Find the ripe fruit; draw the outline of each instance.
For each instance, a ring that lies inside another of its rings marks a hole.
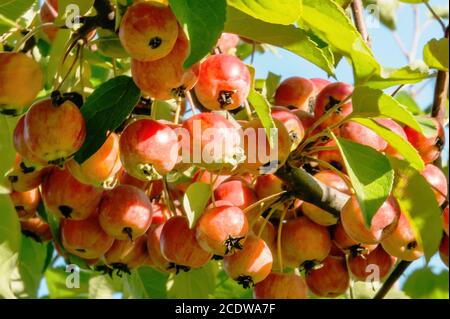
[[[187,271],[192,268],[199,268],[206,264],[210,259],[214,255],[202,249],[196,239],[196,233],[195,229],[189,229],[189,226],[187,218],[182,216],[176,216],[171,218],[165,223],[160,235],[160,244],[162,255],[168,260],[173,263],[177,273],[181,270]]]
[[[319,225],[328,226],[336,224],[339,218],[318,207],[305,201],[301,207],[304,214],[310,219]],[[315,178],[326,185],[339,191],[344,193],[349,194],[349,190],[344,180],[337,174],[330,170],[325,170],[315,174]]]
[[[259,199],[263,199],[281,192],[284,190],[284,184],[279,178],[272,174],[268,174],[266,175],[262,175],[257,177],[256,182],[254,188],[257,195]]]
[[[48,241],[52,239],[52,234],[49,225],[43,221],[40,217],[36,216],[37,217],[32,217],[25,220],[20,221],[21,230],[24,235],[32,238],[38,242],[44,242]]]
[[[245,288],[253,287],[256,284],[264,280],[271,272],[273,260],[269,246],[261,239],[253,235],[249,235],[242,250],[238,251],[233,255],[224,257],[224,265],[223,263],[224,270],[228,276],[236,281]]]
[[[183,136],[182,142],[183,148],[183,162],[190,162],[200,167],[205,168],[210,171],[219,171],[220,174],[225,174],[233,169],[241,160],[242,155],[241,140],[239,132],[231,122],[221,115],[214,113],[200,113],[189,118],[183,124],[184,132],[190,136]]]
[[[366,226],[363,215],[356,196],[352,196],[344,206],[341,213],[341,218],[342,224],[347,234],[355,241],[366,244],[376,244],[391,234],[394,230],[397,224],[400,214],[400,209],[396,200],[393,196],[389,197],[378,210],[372,218],[371,222],[370,229]]]
[[[409,261],[413,261],[423,256],[423,249],[419,244],[415,236],[414,232],[410,223],[403,213],[400,216],[397,227],[394,230],[388,237],[381,241],[382,246],[385,251],[389,254],[403,260]]]
[[[301,120],[293,113],[287,109],[283,107],[277,107],[273,107],[271,112],[273,118],[279,120],[285,127],[289,134],[292,143],[291,150],[295,150],[304,138],[305,132]]]
[[[448,268],[449,266],[449,239],[448,235],[444,234],[439,248],[439,252],[441,259],[446,265]]]
[[[269,221],[266,223],[266,219],[261,216],[259,216],[254,222],[251,230],[253,234],[264,240],[271,250],[273,252],[275,251],[277,236],[277,231],[272,223]],[[261,228],[262,228],[264,224],[265,224],[265,225],[261,233]],[[273,254],[274,259],[276,258],[276,254]]]
[[[406,126],[404,130],[410,143],[417,149],[420,155],[426,164],[434,162],[440,155],[445,143],[445,139],[444,130],[441,124],[437,120],[433,118],[428,118],[436,125],[437,131],[431,136],[426,136],[418,132],[411,128]]]
[[[152,266],[161,271],[166,272],[175,272],[176,270],[175,265],[167,260],[162,254],[161,249],[160,240],[161,236],[161,232],[164,226],[164,222],[154,227],[153,226],[148,230],[147,235],[147,247],[148,253],[153,265]]]
[[[421,174],[425,178],[432,188],[435,195],[437,201],[439,205],[443,205],[446,200],[448,192],[448,187],[446,177],[444,173],[436,166],[431,164],[427,164]]]
[[[306,276],[306,282],[308,287],[316,296],[330,298],[336,297],[345,293],[349,286],[349,276],[344,257],[329,256],[323,261],[323,265],[321,268],[310,270]]]
[[[345,123],[340,127],[340,131],[341,137],[352,141],[357,143],[371,147],[378,151],[382,151],[386,149],[388,145],[388,143],[372,130],[356,122],[350,121]]]
[[[240,208],[237,207],[224,205],[223,206],[207,209],[201,216],[197,222],[196,227],[196,238],[198,243],[204,250],[220,256],[233,255],[236,250],[240,250],[247,236],[248,230],[248,222],[246,217]]]
[[[379,118],[381,119],[376,119],[376,122],[381,125],[389,129],[393,132],[400,136],[405,140],[407,140],[407,136],[403,128],[398,123],[393,120],[385,118]],[[400,154],[394,147],[389,144],[388,144],[384,151],[387,154],[403,159],[403,158]]]
[[[166,100],[179,97],[184,97],[185,92],[193,88],[197,81],[198,69],[199,65],[197,64],[188,69],[184,69],[183,64],[189,53],[189,41],[181,28],[175,45],[168,55],[158,60],[146,62],[132,59],[131,68],[133,79],[138,87],[147,95],[160,100]]]
[[[114,177],[121,167],[119,155],[119,138],[117,134],[111,133],[101,147],[94,154],[81,164],[80,164],[74,160],[69,161],[66,165],[71,174],[79,181],[85,184],[89,184],[97,186],[101,186],[105,182]]]
[[[25,116],[24,133],[24,137],[28,147],[40,160],[45,160],[48,164],[63,165],[66,159],[70,157],[80,149],[85,139],[86,133],[85,122],[81,113],[77,106],[68,99],[61,104],[53,103],[52,99],[48,98],[37,102],[33,104]]]
[[[284,264],[288,267],[295,268],[300,267],[308,269],[321,262],[329,254],[332,244],[330,236],[327,228],[314,223],[304,216],[289,220],[283,225],[281,235],[282,249],[282,253]]]
[[[82,258],[89,259],[99,258],[105,254],[110,248],[113,245],[114,239],[104,232],[99,223],[97,217],[92,217],[87,219],[78,221],[64,219],[61,224],[61,237],[62,243],[65,249],[72,254],[73,254]]]
[[[16,212],[18,213],[19,219],[27,219],[36,215],[36,211],[41,199],[40,193],[38,188],[36,188],[26,192],[13,192],[9,195],[14,205]]]
[[[277,134],[277,139],[274,139],[273,147],[270,147],[269,140],[266,134],[264,127],[259,119],[255,119],[243,125],[244,135],[244,148],[245,160],[241,165],[241,170],[245,172],[249,172],[257,174],[264,174],[273,173],[276,169],[284,164],[289,156],[292,144],[288,132],[282,123],[274,118],[275,127],[273,132]]]
[[[301,276],[294,274],[280,274],[271,272],[268,277],[261,282],[255,285],[253,293],[253,297],[256,299],[307,299],[307,295],[308,289],[304,280]]]
[[[443,228],[448,237],[449,231],[449,206],[447,205],[443,211],[442,216],[443,224]]]
[[[324,88],[322,90],[317,96],[315,108],[315,116],[317,120],[328,111],[345,100],[348,97],[352,94],[353,90],[353,86],[342,82],[337,82],[328,85]],[[339,122],[349,115],[353,109],[351,99],[344,103],[325,120],[319,127],[323,129]]]
[[[36,97],[39,92],[43,89],[43,74],[38,63],[23,53],[13,52],[0,52],[0,113],[11,115],[16,115],[22,113],[24,108],[28,107]]]
[[[45,23],[54,22],[56,18],[58,15],[58,0],[45,0],[42,5],[40,9],[40,19],[43,24]],[[54,26],[48,26],[43,29],[43,30],[51,42],[53,42],[57,36],[58,28]]]
[[[26,143],[24,136],[24,132],[25,116],[22,116],[17,123],[15,128],[13,132],[13,144],[16,151],[21,157],[21,163],[19,164],[22,169],[26,171],[30,171],[41,168],[48,164],[44,161],[43,161],[37,157],[31,152]]]
[[[314,116],[314,114],[311,114],[301,110],[291,110],[291,112],[299,118],[305,131],[305,132],[314,124],[316,120]]]
[[[17,154],[15,163],[13,167],[7,174],[7,179],[10,184],[11,190],[19,192],[26,192],[38,187],[42,182],[44,178],[49,172],[49,168],[36,169],[32,168],[28,168],[22,165],[22,158]]]
[[[348,261],[348,265],[355,279],[362,281],[366,281],[367,277],[375,274],[379,275],[379,281],[380,281],[387,276],[392,268],[395,264],[396,258],[391,256],[384,251],[380,244],[376,249],[369,253],[364,255],[358,255],[356,256],[350,255]],[[375,269],[373,268],[378,267]]]
[[[331,82],[327,80],[320,78],[311,78],[310,81],[314,84],[315,90],[315,94],[318,95],[327,85],[331,84]]]
[[[125,170],[132,176],[142,180],[152,180],[159,179],[168,173],[174,168],[178,158],[178,149],[179,145],[176,135],[172,129],[166,125],[151,119],[142,119],[134,122],[127,126],[120,137],[120,157]]]
[[[215,199],[227,201],[240,209],[244,209],[255,203],[258,199],[254,191],[242,181],[238,180],[230,180],[219,185],[214,192]]]
[[[300,77],[290,77],[282,82],[278,87],[275,93],[275,105],[282,106],[299,109],[309,113],[314,113],[314,104],[315,86],[313,82],[308,79]]]
[[[330,164],[337,169],[343,172],[346,172],[346,169],[344,161],[342,156],[338,148],[337,147],[335,140],[331,140],[322,145],[324,147],[334,147],[337,149],[332,149],[319,151],[317,155],[319,160],[325,161],[326,162]]]
[[[103,190],[94,186],[81,183],[70,174],[67,169],[63,170],[56,168],[54,168],[42,184],[42,197],[47,211],[59,217],[76,220],[83,220],[97,213],[97,208],[102,198]]]
[[[142,3],[136,3],[130,6],[123,17],[119,31],[119,38],[125,50],[129,53],[132,58],[143,61],[153,61],[163,58],[168,55],[174,46],[178,35],[178,24],[176,18],[169,7],[156,3],[151,3],[146,2]]]
[[[235,34],[229,33],[224,33],[226,32],[222,33],[216,45],[219,49],[221,53],[232,55],[234,55],[236,51],[236,48],[239,42],[239,38],[240,37]]]
[[[224,54],[217,54],[208,57],[201,65],[198,81],[195,87],[196,96],[203,106],[210,110],[232,110],[237,108],[242,105],[247,98],[250,90],[251,76],[249,71],[244,63],[236,57]]]
[[[214,183],[213,187],[213,191],[214,190],[231,176],[227,175],[218,175],[208,172],[210,171],[204,170],[199,170],[194,174],[192,178],[192,182],[202,182],[208,184]]]
[[[153,215],[152,220],[152,224],[151,226],[159,225],[165,222],[168,218],[169,215],[170,217],[170,212],[166,205],[161,203],[156,202],[152,202],[152,209]]]
[[[109,250],[105,254],[105,260],[107,264],[118,270],[118,272],[122,271],[126,273],[129,273],[131,269],[134,269],[142,266],[148,257],[147,244],[147,237],[145,235],[138,237],[135,241],[123,240],[115,240],[113,244]]]
[[[133,186],[127,185],[121,185],[111,190],[105,191],[99,207],[99,221],[101,226],[108,234],[116,239],[121,240],[129,239],[131,241],[144,234],[149,228],[152,221],[152,206],[146,194],[141,190]]]
[[[146,190],[149,185],[150,181],[143,181],[132,176],[122,167],[117,175],[118,179],[120,185],[131,185],[143,190]],[[155,180],[157,181],[152,181],[155,182],[162,182],[159,180]],[[162,187],[161,190],[162,192]]]
[[[375,249],[379,244],[371,245],[359,243],[351,238],[349,236],[345,231],[341,221],[338,221],[336,225],[333,226],[332,231],[332,239],[334,244],[340,249],[346,253],[349,252],[353,255],[367,254]]]

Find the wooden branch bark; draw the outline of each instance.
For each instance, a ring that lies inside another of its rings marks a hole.
[[[351,5],[351,8],[354,21],[356,27],[366,43],[370,46],[371,46],[371,39],[366,26],[364,15],[364,8],[361,0],[354,0]]]

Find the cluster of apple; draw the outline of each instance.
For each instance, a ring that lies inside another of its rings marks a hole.
[[[261,174],[267,163],[256,158],[250,160],[251,141],[247,138],[237,145],[233,143],[214,156],[213,161],[200,160],[193,162],[196,144],[202,154],[207,153],[212,137],[201,133],[211,128],[214,133],[214,141],[224,142],[234,138],[242,128],[264,129],[260,120],[236,121],[213,111],[236,110],[245,104],[251,87],[251,76],[245,64],[232,53],[240,38],[225,33],[218,43],[221,53],[211,55],[189,69],[184,69],[183,64],[189,52],[189,41],[168,5],[146,1],[135,1],[124,14],[119,33],[121,43],[130,56],[132,76],[143,95],[156,99],[182,99],[192,90],[206,111],[192,115],[180,124],[139,116],[128,119],[121,132],[111,132],[97,152],[80,165],[73,157],[86,140],[85,122],[77,104],[68,95],[57,92],[32,104],[18,122],[13,135],[17,158],[7,177],[12,190],[11,197],[20,219],[23,232],[43,241],[52,240],[50,228],[36,212],[42,200],[46,211],[60,221],[60,232],[53,240],[60,254],[67,257],[71,254],[86,260],[90,266],[109,271],[126,272],[144,265],[150,266],[160,271],[177,273],[201,267],[213,260],[221,260],[225,272],[244,287],[254,287],[254,298],[306,298],[309,290],[318,297],[334,297],[345,293],[352,278],[366,281],[368,265],[377,267],[380,280],[387,276],[397,260],[416,260],[424,254],[408,220],[402,212],[394,196],[390,196],[373,217],[370,229],[366,224],[348,178],[342,157],[332,139],[313,139],[329,128],[337,135],[393,156],[402,157],[395,149],[373,131],[355,122],[344,120],[352,111],[352,86],[343,82],[332,83],[322,79],[290,78],[279,84],[273,99],[272,115],[277,131],[277,168],[283,165],[302,148],[313,160],[307,163],[317,180],[350,196],[339,218],[310,203],[293,198],[281,180],[273,174]],[[25,54],[1,52],[0,57],[0,109],[20,113],[32,103],[43,86],[39,65]],[[427,165],[422,173],[435,192],[437,201],[443,206],[444,231],[440,252],[448,267],[448,222],[447,181],[441,170],[432,164],[438,158],[444,142],[443,129],[438,122],[435,136],[425,136],[390,119],[378,119],[378,123],[406,139],[415,147]],[[191,228],[182,205],[182,197],[189,185],[199,182],[210,185],[212,192],[210,202]],[[169,183],[166,177],[175,172],[181,173],[192,172],[188,181]],[[178,129],[188,133],[188,141],[180,141]],[[255,141],[270,150],[269,139]],[[190,156],[188,162],[179,154],[184,148]],[[315,143],[303,143],[310,138]]]

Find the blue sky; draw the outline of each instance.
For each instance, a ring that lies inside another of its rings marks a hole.
[[[255,57],[254,63],[257,78],[265,78],[269,71],[281,75],[283,79],[293,76],[299,76],[309,78],[320,77],[327,78],[326,73],[298,56],[282,49],[277,49],[277,55],[270,52]],[[408,62],[393,37],[391,31],[382,26],[369,28],[369,32],[372,38],[372,46],[375,56],[383,66],[396,67],[405,66]],[[411,5],[403,5],[398,11],[397,18],[397,33],[402,40],[408,51],[410,51],[414,30],[414,16]],[[433,22],[429,26],[422,34],[418,42],[416,59],[422,59],[422,49],[429,39],[442,37],[442,31],[437,22]],[[353,82],[351,68],[347,62],[343,60],[338,66],[336,74],[338,81]],[[432,103],[434,86],[429,84],[418,96],[416,100],[422,108],[426,108]],[[416,269],[424,266],[426,262],[422,259],[414,262],[401,278],[400,283],[404,282],[408,275]],[[437,273],[445,269],[445,267],[438,256],[434,256],[430,263],[430,267]],[[424,5],[420,5],[420,25],[423,25],[429,16],[428,12]],[[437,6],[449,6],[446,0],[431,0],[430,3]],[[48,294],[45,283],[43,281],[39,294],[41,296]],[[445,159],[448,159],[448,144],[446,144]],[[448,138],[448,129],[446,134]]]

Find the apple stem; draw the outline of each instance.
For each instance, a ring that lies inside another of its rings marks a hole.
[[[409,266],[412,262],[403,260],[401,261],[400,261],[379,290],[373,298],[374,299],[383,299],[404,272]]]

